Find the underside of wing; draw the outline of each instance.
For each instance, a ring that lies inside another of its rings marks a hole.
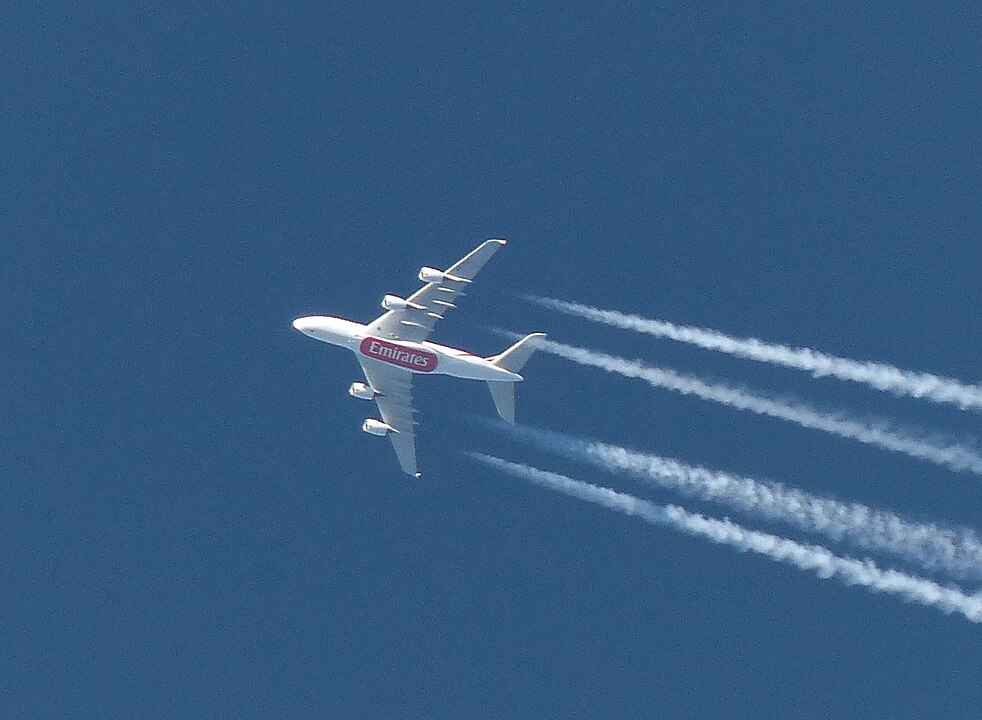
[[[487,240],[445,271],[440,271],[424,268],[420,273],[420,280],[434,278],[406,300],[406,307],[390,310],[368,325],[369,332],[385,338],[419,342],[425,340],[437,322],[447,310],[456,307],[456,300],[464,295],[467,286],[491,257],[507,241],[499,239]]]
[[[369,358],[360,356],[359,360],[369,385],[377,393],[375,397],[382,419],[392,430],[387,433],[391,441],[401,467],[406,473],[419,477],[416,458],[415,441],[411,388],[412,373]]]

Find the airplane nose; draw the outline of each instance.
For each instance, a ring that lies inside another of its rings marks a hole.
[[[301,332],[307,332],[310,327],[309,317],[302,317],[294,320],[292,324],[293,328]]]

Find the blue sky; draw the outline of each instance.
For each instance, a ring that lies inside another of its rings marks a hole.
[[[962,619],[834,583],[554,494],[469,462],[459,450],[479,450],[672,503],[682,499],[572,464],[469,421],[493,412],[484,386],[438,377],[417,384],[424,483],[401,476],[388,444],[358,431],[368,407],[344,393],[359,374],[355,359],[292,331],[292,318],[318,312],[369,321],[385,292],[410,293],[418,266],[447,264],[492,235],[510,239],[433,339],[489,354],[504,345],[487,327],[548,331],[555,338],[864,416],[884,417],[977,444],[980,417],[596,326],[521,303],[518,294],[536,292],[979,382],[980,288],[982,16],[973,3],[830,9],[821,4],[650,5],[420,3],[405,9],[367,1],[346,8],[320,4],[126,6],[13,8],[5,18],[0,216],[4,337],[0,625],[0,715],[44,717],[975,717],[981,700],[982,629]],[[980,479],[541,356],[532,359],[518,397],[521,420],[927,519],[980,529]]]

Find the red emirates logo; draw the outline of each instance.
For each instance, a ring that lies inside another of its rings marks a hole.
[[[367,337],[361,341],[359,348],[362,355],[418,372],[432,372],[437,368],[438,357],[433,353],[416,349],[408,348],[379,339],[371,337]]]

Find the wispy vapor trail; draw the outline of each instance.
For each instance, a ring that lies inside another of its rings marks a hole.
[[[542,350],[586,366],[590,366],[627,377],[640,379],[655,387],[701,398],[758,414],[792,422],[796,424],[931,462],[958,471],[967,471],[982,475],[982,456],[974,449],[959,444],[942,444],[926,439],[912,436],[879,424],[869,423],[818,411],[802,404],[762,397],[743,390],[720,384],[713,384],[696,377],[684,375],[671,370],[647,366],[642,363],[549,340],[541,340],[538,347]]]
[[[848,541],[865,549],[889,553],[928,569],[971,580],[982,579],[982,543],[974,532],[964,528],[954,529],[907,520],[892,513],[874,509],[858,503],[847,503],[831,498],[818,496],[771,481],[757,480],[686,464],[676,460],[542,429],[494,423],[494,427],[504,429],[525,440],[574,460],[584,461],[604,470],[625,473],[646,483],[773,520],[780,521],[809,532],[821,533],[837,541]]]
[[[524,465],[477,453],[467,453],[473,458],[490,466],[556,491],[630,515],[636,516],[651,524],[666,526],[747,552],[752,552],[815,574],[822,579],[836,577],[845,583],[896,596],[949,613],[957,612],[973,622],[982,623],[982,595],[969,596],[960,590],[893,570],[881,569],[870,560],[860,561],[835,555],[823,546],[800,544],[792,540],[745,528],[727,520],[720,520],[689,512],[678,506],[660,506],[637,497]]]
[[[574,316],[611,326],[690,344],[744,358],[805,371],[816,377],[830,377],[862,384],[900,396],[907,396],[954,405],[965,410],[982,410],[982,386],[969,384],[933,374],[900,369],[884,363],[869,361],[860,361],[829,355],[813,349],[800,348],[765,342],[754,338],[737,338],[709,329],[685,326],[551,298],[524,296],[530,302]]]

